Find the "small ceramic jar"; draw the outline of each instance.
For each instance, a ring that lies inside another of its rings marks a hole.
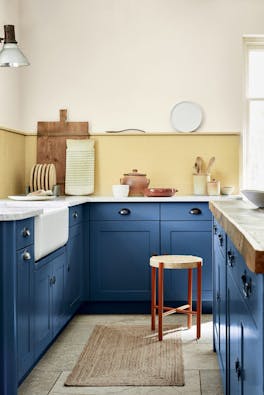
[[[220,181],[218,181],[214,179],[212,181],[207,183],[207,189],[208,195],[212,196],[215,195],[220,195]]]
[[[144,191],[148,186],[150,182],[150,180],[146,178],[146,174],[139,173],[137,169],[133,169],[131,173],[125,173],[123,178],[120,179],[120,183],[125,185],[129,185],[129,196],[142,196],[144,195]]]

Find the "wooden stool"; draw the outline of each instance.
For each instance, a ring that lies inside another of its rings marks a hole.
[[[155,322],[156,310],[158,310],[158,335],[160,342],[163,337],[163,316],[175,313],[180,313],[187,314],[187,325],[190,330],[192,323],[192,315],[197,315],[196,334],[198,340],[201,334],[201,303],[202,281],[202,268],[203,260],[199,257],[188,255],[162,255],[160,256],[153,256],[150,258],[151,274],[151,286],[152,290],[151,295],[151,329],[155,330]],[[176,308],[172,307],[164,307],[164,269],[188,269],[188,300],[187,304]],[[197,269],[197,306],[196,311],[192,311],[192,269]],[[158,268],[158,304],[156,304],[156,268]]]

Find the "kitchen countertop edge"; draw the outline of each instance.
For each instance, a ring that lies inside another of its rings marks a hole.
[[[256,230],[258,234],[259,224],[264,232],[263,219],[263,211],[259,210],[255,206],[243,201],[235,202],[225,202],[209,201],[209,207],[215,218],[225,231],[239,252],[243,257],[249,269],[255,273],[264,273],[264,240],[258,241],[252,233]]]

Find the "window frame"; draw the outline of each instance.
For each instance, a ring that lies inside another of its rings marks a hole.
[[[249,94],[249,58],[249,54],[251,50],[264,50],[264,35],[248,35],[243,37],[243,46],[244,60],[243,97],[243,117],[241,153],[242,162],[240,168],[240,179],[241,189],[246,189],[248,186],[248,179],[249,177],[246,164],[248,159],[249,135],[250,137],[249,128],[249,115],[250,103],[258,101],[264,102],[264,97],[250,97]]]

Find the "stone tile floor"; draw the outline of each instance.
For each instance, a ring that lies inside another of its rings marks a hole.
[[[203,315],[202,322],[202,337],[198,342],[195,338],[195,325],[189,330],[186,329],[186,316],[174,315],[165,318],[165,323],[176,323],[181,326],[181,333],[183,344],[183,351],[185,374],[185,386],[181,387],[64,387],[64,381],[72,369],[87,340],[93,329],[94,325],[112,323],[123,324],[150,323],[150,315],[77,315],[73,319],[67,326],[21,385],[18,392],[19,395],[123,395],[175,395],[179,394],[194,395],[223,395],[216,354],[213,352],[212,341],[212,315]]]

